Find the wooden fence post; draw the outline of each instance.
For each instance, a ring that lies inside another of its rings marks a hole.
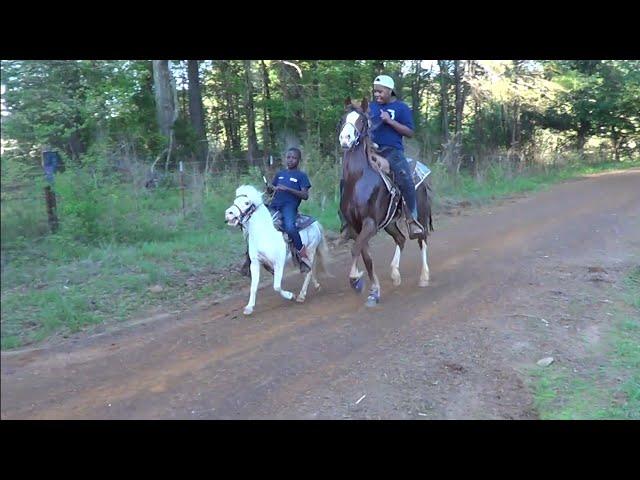
[[[182,205],[183,219],[185,216],[185,208],[184,187],[184,174],[183,163],[181,160],[179,164],[180,174],[181,191],[182,199]]]
[[[47,213],[49,226],[52,233],[56,232],[58,228],[58,219],[56,211],[56,199],[55,194],[52,189],[50,185],[44,187],[45,192],[45,196]]]

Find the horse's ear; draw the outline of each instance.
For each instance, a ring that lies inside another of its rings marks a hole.
[[[344,104],[345,110],[351,107],[352,103],[351,97],[349,95],[345,100]]]
[[[364,97],[361,104],[361,108],[363,113],[367,113],[368,109],[368,101],[366,97]]]

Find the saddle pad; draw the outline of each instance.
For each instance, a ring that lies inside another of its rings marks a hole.
[[[430,168],[421,162],[415,161],[411,159],[407,159],[412,167],[415,162],[415,168],[411,168],[413,174],[413,178],[416,190],[418,187],[431,172]]]
[[[297,229],[300,231],[308,227],[317,220],[313,217],[308,215],[298,213],[295,224]],[[283,232],[282,227],[282,215],[280,211],[275,211],[270,209],[274,226],[277,230]]]

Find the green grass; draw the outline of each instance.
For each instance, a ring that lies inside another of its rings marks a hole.
[[[222,218],[239,184],[248,183],[262,188],[262,174],[256,170],[244,175],[229,175],[209,179],[206,189],[194,189],[185,196],[186,210],[183,216],[180,192],[175,188],[147,190],[69,172],[58,176],[56,184],[61,229],[54,235],[46,234],[46,216],[41,200],[20,204],[2,202],[2,303],[1,348],[5,350],[40,341],[54,335],[63,335],[104,322],[123,321],[150,308],[183,308],[214,293],[225,293],[235,286],[229,269],[242,263],[245,246],[241,233],[226,226]],[[517,177],[495,166],[484,173],[480,182],[465,176],[448,178],[438,165],[433,165],[432,181],[436,194],[435,213],[443,202],[464,199],[480,203],[497,197],[536,189],[579,174],[640,165],[636,162],[571,168],[546,173]],[[310,200],[302,203],[300,211],[317,217],[327,230],[337,231],[339,227],[337,190],[340,168],[309,160],[308,166],[313,186]],[[163,292],[152,293],[147,289],[154,285],[162,286]],[[30,192],[37,197],[42,196],[40,184]],[[188,281],[194,278],[206,279],[194,285]]]
[[[586,368],[580,373],[571,372],[567,367],[553,366],[533,371],[535,382],[534,392],[535,404],[541,419],[640,419],[640,306],[638,302],[640,295],[640,267],[635,267],[624,280],[624,293],[618,295],[623,306],[615,309],[615,323],[604,339],[604,354],[593,351],[584,363]]]

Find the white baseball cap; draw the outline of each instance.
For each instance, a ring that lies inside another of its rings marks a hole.
[[[388,88],[392,90],[392,94],[395,95],[395,92],[393,91],[395,86],[394,81],[390,76],[384,75],[378,75],[374,80],[373,85],[380,85],[384,87]]]

